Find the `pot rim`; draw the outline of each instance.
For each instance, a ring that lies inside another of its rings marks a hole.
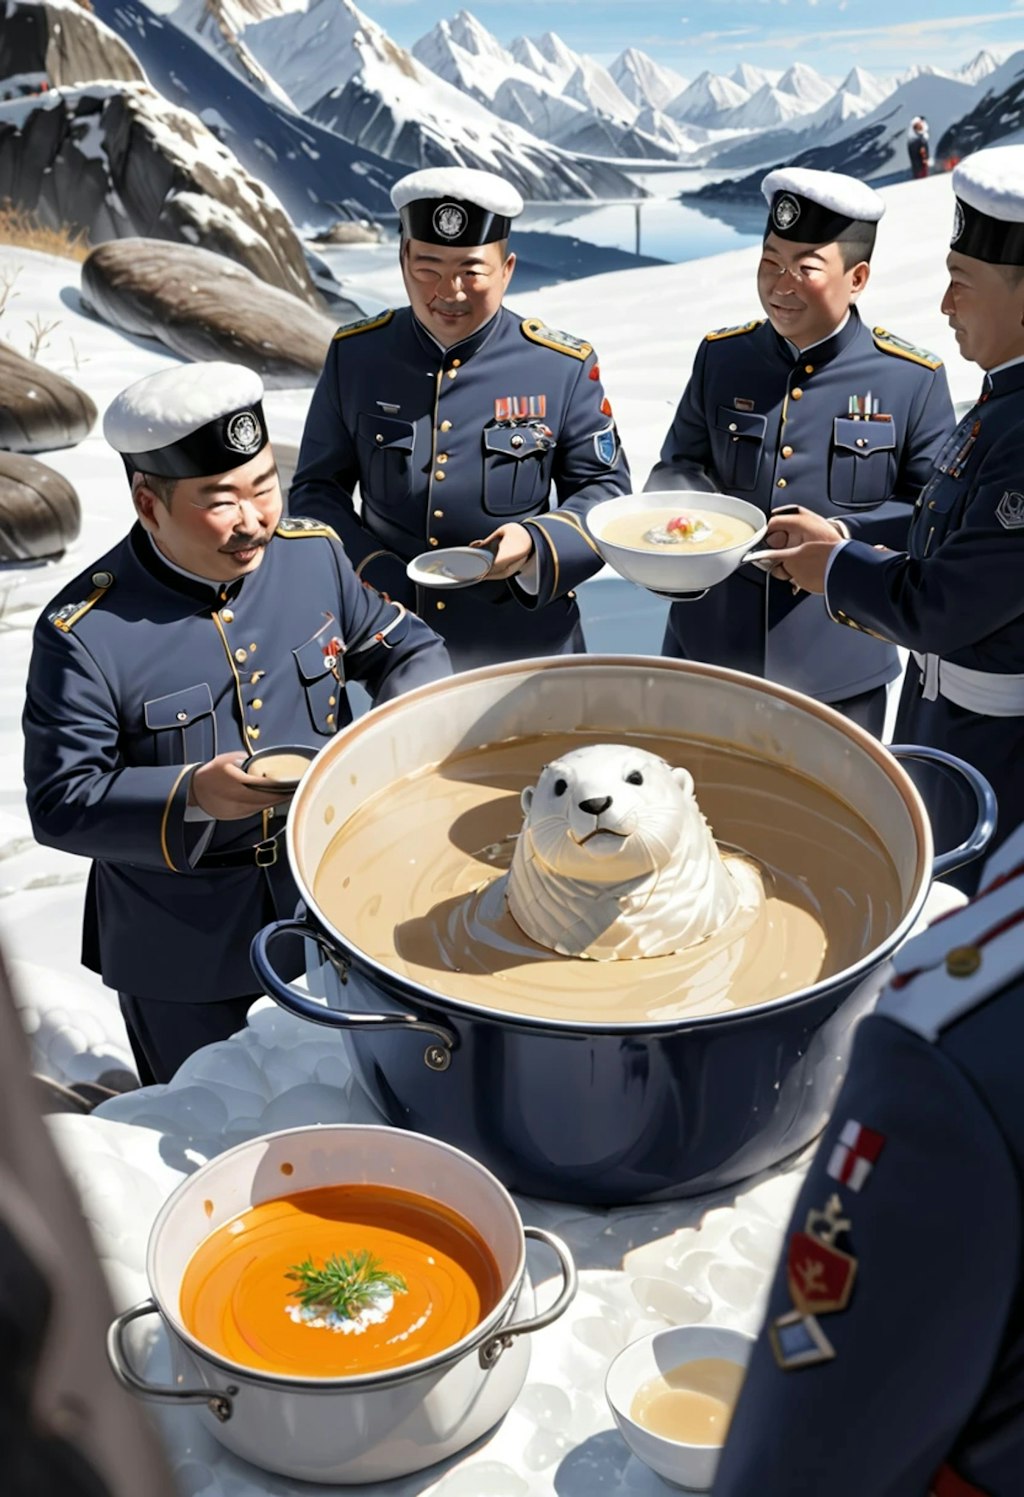
[[[830,707],[783,685],[723,667],[647,655],[577,654],[519,660],[459,673],[411,690],[342,728],[320,752],[299,785],[286,826],[286,845],[291,872],[311,921],[328,934],[340,953],[358,969],[372,975],[399,1003],[418,1004],[468,1018],[584,1038],[611,1036],[669,1035],[693,1029],[731,1024],[812,1002],[842,984],[861,981],[893,952],[913,927],[927,898],[934,855],[930,823],[921,796],[900,763],[880,741]],[[917,834],[918,862],[908,906],[901,920],[883,941],[853,964],[807,987],[737,1010],[664,1019],[646,1019],[625,1023],[560,1019],[520,1014],[444,994],[384,965],[357,946],[326,919],[298,864],[297,830],[314,783],[324,771],[324,759],[340,741],[351,742],[383,719],[440,693],[437,689],[543,670],[578,669],[581,664],[656,669],[717,679],[757,689],[839,729],[883,771],[901,795]]]
[[[152,1297],[166,1326],[197,1356],[234,1377],[286,1389],[300,1389],[329,1393],[387,1387],[435,1372],[463,1358],[500,1329],[513,1313],[526,1277],[526,1239],[520,1213],[509,1191],[480,1161],[456,1146],[412,1130],[404,1130],[387,1124],[331,1123],[301,1125],[257,1135],[207,1159],[195,1172],[185,1177],[163,1202],[150,1228],[146,1254],[146,1275]],[[250,1367],[212,1350],[186,1327],[178,1308],[171,1312],[156,1286],[155,1263],[159,1237],[182,1197],[206,1169],[252,1147],[296,1135],[323,1135],[329,1132],[386,1134],[390,1140],[406,1135],[471,1165],[489,1184],[508,1207],[512,1218],[517,1224],[518,1248],[515,1268],[510,1283],[488,1315],[457,1342],[427,1358],[395,1368],[367,1374],[329,1378],[313,1378]]]

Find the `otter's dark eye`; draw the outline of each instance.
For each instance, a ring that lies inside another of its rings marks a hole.
[[[626,783],[639,786],[644,783],[643,776],[639,770],[635,770],[626,775]]]
[[[555,781],[553,789],[555,796],[561,796],[565,794],[568,787],[566,779],[560,778]]]

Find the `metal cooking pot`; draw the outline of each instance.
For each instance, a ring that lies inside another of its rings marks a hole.
[[[448,1140],[480,1159],[514,1190],[592,1205],[650,1201],[722,1188],[775,1163],[808,1143],[824,1125],[842,1078],[855,1019],[870,1006],[881,980],[880,969],[917,920],[932,881],[981,853],[994,831],[995,796],[974,769],[933,749],[887,748],[831,709],[784,687],[716,667],[648,657],[568,656],[485,668],[426,686],[379,708],[340,733],[317,757],[295,796],[287,831],[289,861],[306,907],[304,918],[270,924],[253,940],[252,963],[263,989],[290,1012],[345,1032],[362,1082],[389,1121]],[[606,731],[612,743],[628,738],[631,723],[646,733],[722,741],[793,770],[840,797],[872,827],[888,849],[899,880],[902,914],[884,940],[851,966],[791,995],[740,1010],[672,1020],[590,1024],[523,1017],[453,998],[396,973],[360,949],[355,934],[332,928],[312,892],[319,863],[338,829],[373,795],[404,777],[474,747],[545,732]],[[964,845],[935,859],[926,811],[899,758],[935,761],[966,777],[978,804],[977,824]],[[323,1004],[279,978],[270,949],[285,934],[308,937],[310,986],[327,994]]]

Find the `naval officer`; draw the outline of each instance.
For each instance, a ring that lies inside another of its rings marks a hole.
[[[871,255],[884,203],[869,186],[839,173],[786,168],[768,174],[761,185],[770,209],[757,276],[758,294],[767,319],[709,334],[702,342],[662,453],[645,487],[725,492],[750,501],[765,512],[798,504],[826,519],[830,533],[902,545],[913,504],[927,480],[933,459],[954,418],[941,361],[877,326],[864,325],[855,305],[868,283]],[[863,636],[825,647],[827,618],[820,600],[795,594],[748,564],[698,601],[678,601],[671,609],[662,653],[740,669],[789,685],[835,707],[877,734],[883,726],[886,684],[900,672],[895,647]]]
[[[951,179],[956,200],[953,235],[947,261],[949,283],[940,306],[955,334],[961,355],[986,371],[980,397],[939,452],[929,484],[919,498],[907,546],[879,551],[859,539],[838,546],[811,514],[778,521],[768,535],[772,544],[800,548],[781,553],[779,575],[824,596],[830,616],[858,638],[876,636],[912,651],[897,718],[896,737],[946,750],[974,764],[991,781],[1000,807],[995,847],[1024,817],[1024,521],[1024,146],[1008,146],[981,151],[958,165]],[[922,784],[939,847],[954,845],[963,834],[963,809],[955,781],[930,779]],[[970,893],[976,874],[969,867],[952,879]]]
[[[215,362],[167,370],[140,380],[116,398],[104,417],[104,436],[125,460],[137,519],[128,536],[59,593],[36,625],[24,717],[27,806],[39,842],[92,858],[85,908],[83,960],[117,991],[142,1082],[167,1081],[189,1053],[242,1027],[256,986],[247,960],[251,938],[268,919],[293,913],[298,897],[283,848],[286,801],[239,766],[256,748],[289,744],[320,748],[351,719],[344,684],[348,677],[364,681],[378,703],[449,672],[443,644],[421,621],[358,582],[337,536],[319,521],[282,518],[282,499],[262,408],[260,377],[235,365]]]
[[[761,1331],[735,1413],[714,1488],[715,1497],[1018,1497],[1024,1488],[1024,1106],[1019,1059],[1024,1043],[1024,828],[987,864],[982,896],[906,944],[895,954],[895,978],[858,1031],[848,1073],[830,1124],[816,1152],[787,1231]]]
[[[419,612],[445,637],[456,668],[585,648],[573,588],[601,566],[582,520],[591,505],[629,490],[628,471],[592,345],[502,306],[516,260],[508,250],[509,229],[524,205],[517,191],[494,173],[444,167],[412,173],[398,182],[391,195],[401,219],[400,261],[410,305],[340,328],[333,341],[310,407],[289,502],[293,512],[321,517],[337,529],[359,575]],[[496,554],[483,582],[460,591],[430,591],[407,580],[406,562],[430,550],[481,542]]]

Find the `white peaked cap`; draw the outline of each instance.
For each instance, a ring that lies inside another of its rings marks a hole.
[[[221,417],[259,404],[265,390],[259,374],[241,365],[220,361],[177,366],[142,378],[122,391],[109,406],[103,420],[104,439],[119,453],[130,454],[164,448],[179,441]]]
[[[789,168],[783,167],[768,173],[761,183],[762,194],[770,206],[776,194],[786,192],[805,199],[835,214],[863,222],[877,223],[885,213],[885,204],[880,194],[859,179],[841,173],[804,168]]]
[[[515,187],[497,174],[482,170],[456,167],[425,168],[407,175],[395,183],[391,191],[391,200],[396,210],[400,211],[409,204],[419,201],[451,198],[473,204],[486,211],[505,218],[515,218],[523,211],[524,203],[521,195]]]
[[[952,184],[955,195],[974,210],[1005,223],[1024,223],[1024,144],[986,148],[966,158],[953,171]]]

